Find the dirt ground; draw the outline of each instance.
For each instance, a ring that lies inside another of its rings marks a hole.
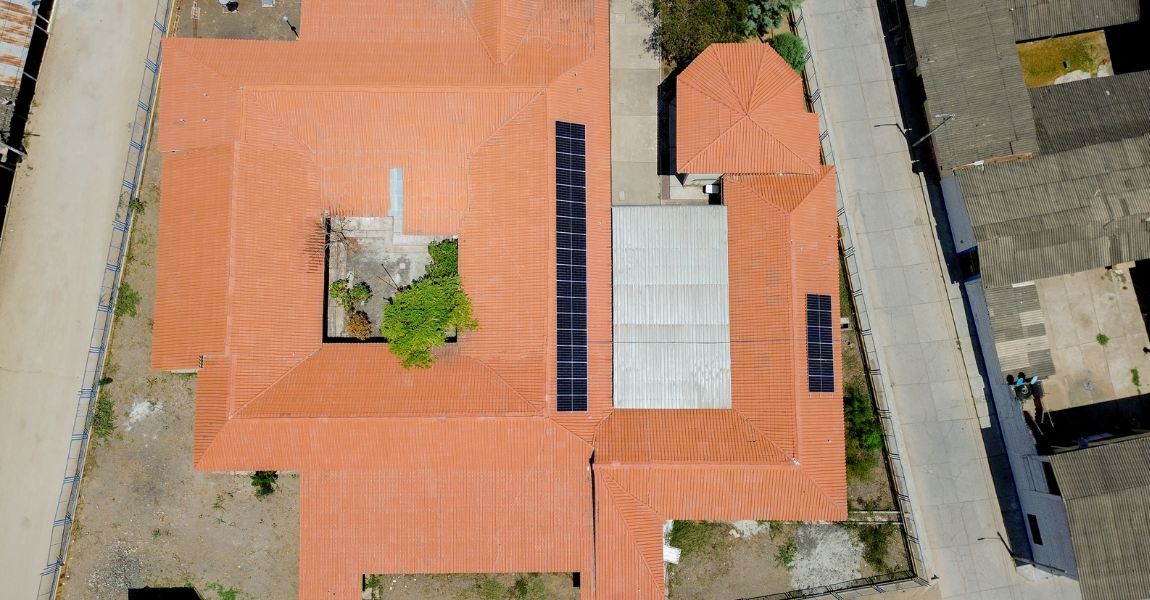
[[[363,600],[502,600],[506,599],[535,600],[578,600],[580,589],[573,586],[572,573],[545,573],[541,574],[490,574],[410,575],[381,575],[369,576]]]
[[[230,13],[216,0],[175,0],[173,37],[188,37],[230,39],[294,40],[296,36],[281,18],[288,15],[290,24],[300,30],[300,0],[275,0],[275,7],[263,8],[260,0],[239,0],[239,9]]]
[[[1017,48],[1026,86],[1032,88],[1054,85],[1056,78],[1077,70],[1097,76],[1102,66],[1110,63],[1110,54],[1104,30],[1057,37],[1017,44]]]

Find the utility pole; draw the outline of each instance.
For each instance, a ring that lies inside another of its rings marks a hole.
[[[915,148],[921,143],[930,137],[947,122],[956,116],[953,114],[939,114],[934,116],[937,118],[942,118],[942,121],[925,135],[911,145],[911,148]]]

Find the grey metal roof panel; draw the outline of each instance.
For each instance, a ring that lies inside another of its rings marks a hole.
[[[731,408],[731,377],[727,214],[724,206],[652,206],[617,206],[612,208],[614,405],[618,408]]]
[[[985,285],[990,288],[1150,258],[1150,170],[1145,163],[1150,153],[1150,134],[1142,137],[1089,146],[1049,155],[959,170],[954,173],[972,224],[979,251],[980,266]]]
[[[929,2],[926,7],[914,6],[913,0],[906,1],[914,50],[925,88],[927,116],[932,128],[944,120],[937,114],[955,114],[954,118],[937,130],[932,139],[941,171],[946,172],[955,167],[990,158],[1037,151],[1038,147],[1033,114],[1019,63],[1010,11],[1005,3],[986,3],[979,0],[948,0],[944,2]]]
[[[985,297],[989,311],[995,346],[1003,376],[1023,371],[1027,374],[1046,378],[1056,374],[1051,355],[1049,341],[1036,287],[1030,284],[1015,287],[985,288]]]
[[[1050,459],[1065,502],[1084,600],[1133,600],[1147,598],[1150,593],[1150,507],[1150,438],[1139,438],[1053,455]]]
[[[1055,153],[1091,145],[1124,139],[1150,133],[1150,72],[1143,71],[1109,77],[1097,78],[1032,89],[1029,93],[1034,113],[1039,146],[1043,153]]]
[[[1088,31],[1139,20],[1140,16],[1139,0],[1008,0],[1016,40],[1021,41],[1060,35],[1081,31]]]

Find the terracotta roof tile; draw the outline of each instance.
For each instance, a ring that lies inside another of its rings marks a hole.
[[[731,293],[733,411],[612,411],[609,59],[607,0],[482,0],[440,3],[306,0],[300,42],[168,40],[158,143],[165,150],[154,368],[199,368],[194,459],[198,470],[281,470],[302,472],[300,598],[357,597],[361,573],[396,572],[581,571],[584,597],[662,597],[661,524],[669,518],[845,518],[841,397],[806,392],[803,295],[837,292],[833,172],[819,165],[817,129],[793,72],[765,46],[714,46],[681,76],[680,123],[697,164],[728,174]],[[325,209],[369,217],[387,214],[389,168],[405,169],[405,232],[460,236],[460,270],[481,328],[436,351],[438,363],[430,370],[403,370],[384,345],[323,343],[324,267],[317,255],[317,227]],[[555,412],[555,262],[554,121],[587,124],[588,412]],[[779,170],[812,175],[778,177]]]

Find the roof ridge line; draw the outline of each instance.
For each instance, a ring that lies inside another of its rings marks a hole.
[[[723,138],[727,135],[738,125],[744,120],[748,119],[749,115],[743,114],[743,116],[733,123],[718,135],[708,144],[702,148],[689,160],[684,163],[684,168],[714,146]],[[720,102],[720,103],[729,108],[728,104]]]
[[[510,122],[523,113],[541,96],[546,96],[545,92],[551,84],[547,86],[532,88],[528,91],[522,92],[512,92],[506,95],[509,97],[513,94],[520,93],[531,93],[532,95],[526,102],[505,119],[497,124],[486,137],[485,137],[473,147],[467,150],[466,154],[469,164],[472,157],[489,141]],[[470,185],[470,163],[468,166],[468,181]],[[470,210],[470,196],[469,194],[468,205],[468,213]]]
[[[546,417],[542,410],[538,409],[533,403],[528,400],[513,386],[509,383],[497,372],[483,361],[473,356],[461,353],[461,356],[473,361],[478,364],[505,385],[517,397],[540,416]]]
[[[493,64],[499,64],[498,60],[491,55],[491,51],[487,46],[487,44],[474,21],[472,17],[471,10],[463,0],[457,0],[462,9],[471,27],[479,42],[480,46],[482,46]]]
[[[738,107],[733,107],[728,103],[721,99],[710,94],[699,86],[692,83],[690,79],[681,80],[676,76],[676,86],[682,84],[692,88],[697,92],[702,94],[709,99],[719,103],[736,113],[746,116],[747,112]],[[726,74],[725,69],[723,74]]]
[[[752,428],[756,435],[767,441],[775,450],[785,457],[791,458],[793,461],[793,456],[789,456],[771,437],[764,434],[753,421],[747,417],[738,409],[732,408],[731,410],[748,424]],[[760,463],[741,463],[744,464],[762,464]],[[739,463],[730,463],[733,464],[741,464]],[[798,429],[796,425],[796,433]]]
[[[728,68],[718,48],[712,51],[712,52],[723,73],[727,77],[727,82],[732,92],[739,102],[744,101],[739,95],[739,91],[734,84],[736,79]],[[745,116],[749,115],[749,106],[745,107],[741,106],[735,111],[743,114]]]
[[[200,64],[206,69],[210,71],[229,83],[240,88],[240,83],[223,74],[213,67],[209,65],[198,57],[193,53],[182,47],[181,42],[174,45],[170,42],[165,41],[165,45],[168,45],[172,49],[179,51],[189,58]],[[166,38],[169,39],[178,39],[187,40],[190,38]]]
[[[793,155],[799,158],[800,162],[809,166],[813,166],[788,146],[788,145],[767,129],[752,116],[748,113],[747,118],[750,119],[753,124],[777,142]],[[817,167],[822,166],[820,162],[811,173],[804,173],[811,175],[816,175]],[[814,114],[803,111],[801,114]]]
[[[228,416],[229,421],[234,416],[238,416],[241,412],[257,400],[261,398],[270,390],[296,369],[310,358],[316,355],[323,348],[322,343],[319,347],[299,360],[257,394]],[[241,355],[232,355],[233,360]]]

